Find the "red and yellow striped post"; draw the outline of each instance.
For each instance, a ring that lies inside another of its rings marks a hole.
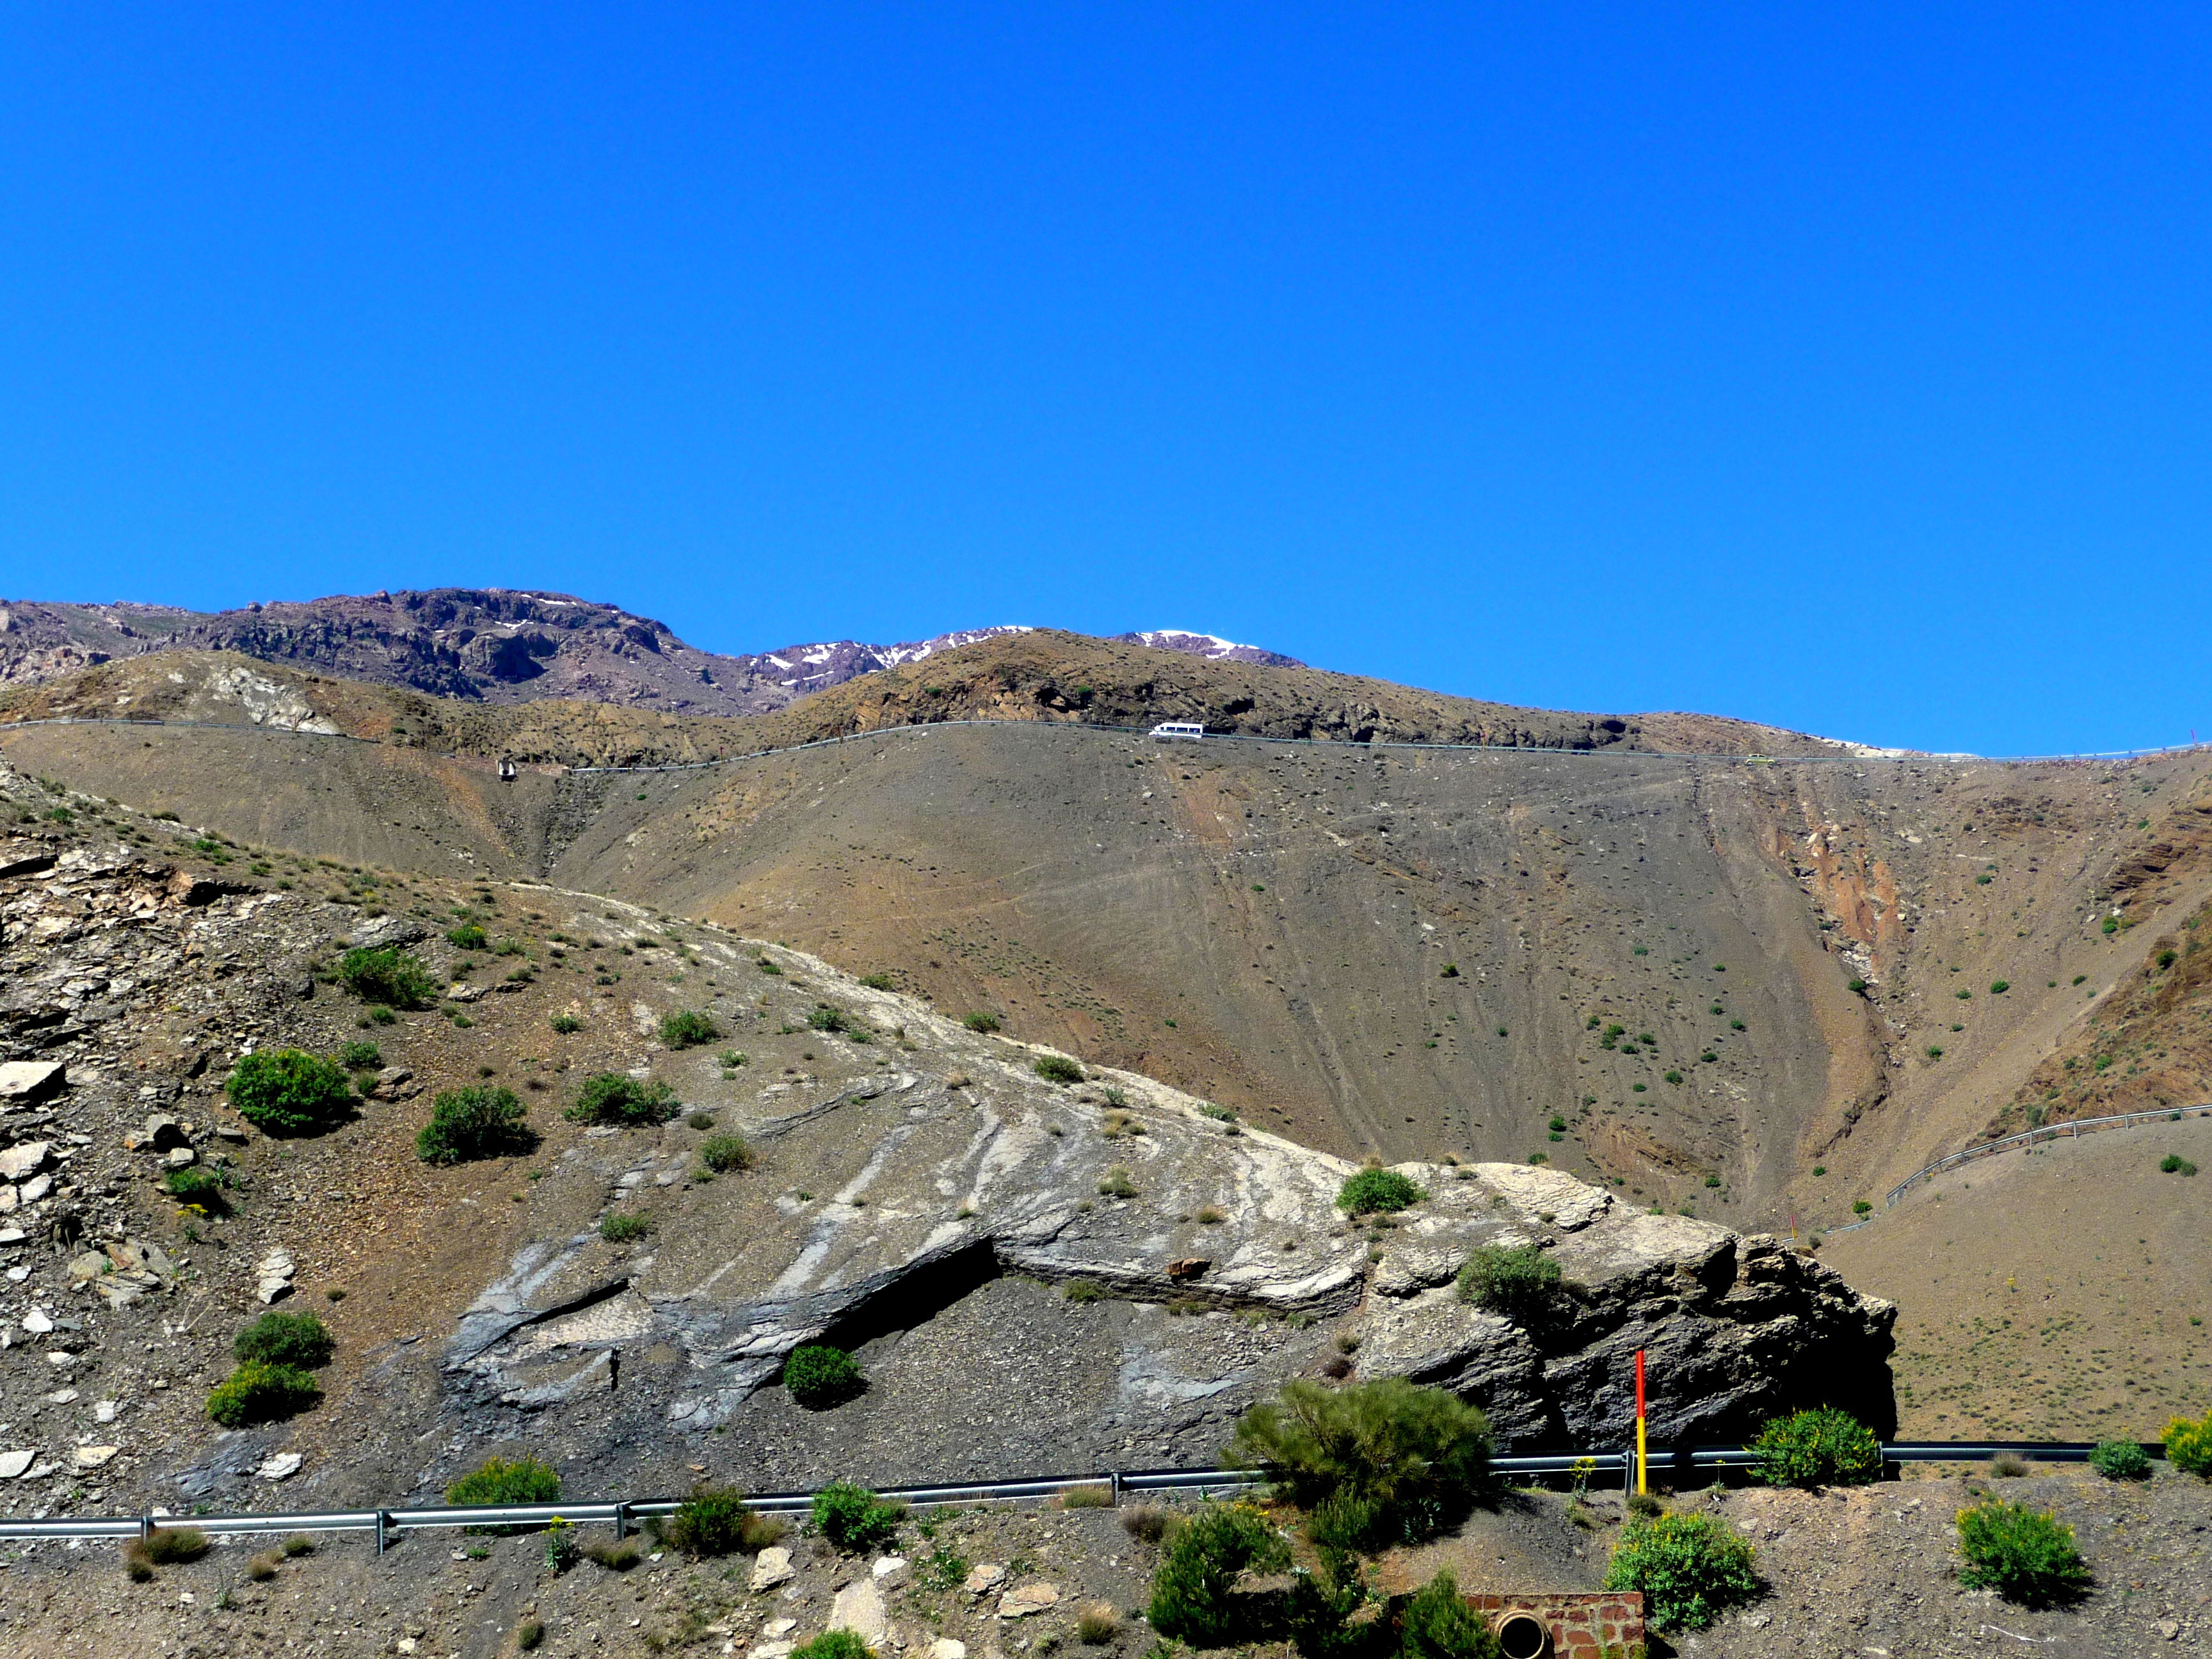
[[[1639,1348],[1635,1356],[1636,1418],[1636,1490],[1639,1494],[1647,1492],[1645,1389],[1645,1352]]]

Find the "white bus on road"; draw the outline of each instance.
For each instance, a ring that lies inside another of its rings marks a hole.
[[[1205,735],[1205,728],[1202,724],[1170,721],[1160,723],[1152,729],[1150,735],[1156,739],[1201,739]]]

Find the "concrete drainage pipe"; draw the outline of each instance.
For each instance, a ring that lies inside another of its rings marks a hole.
[[[1541,1659],[1552,1650],[1549,1631],[1544,1621],[1527,1611],[1511,1610],[1499,1615],[1495,1632],[1504,1659]]]

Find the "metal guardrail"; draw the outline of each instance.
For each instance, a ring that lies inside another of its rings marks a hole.
[[[2046,1125],[1949,1153],[1911,1175],[1887,1193],[1885,1204],[1892,1206],[1914,1184],[1943,1171],[1989,1155],[2051,1139],[2078,1138],[2081,1131],[2146,1122],[2178,1121],[2192,1115],[2212,1117],[2212,1103],[2181,1107],[2166,1107]],[[1831,1232],[1848,1230],[1836,1227]]]
[[[0,1540],[26,1541],[142,1538],[161,1526],[191,1527],[216,1537],[284,1533],[373,1533],[380,1554],[404,1530],[546,1525],[556,1518],[574,1524],[609,1524],[619,1539],[648,1518],[672,1516],[681,1506],[678,1499],[659,1499],[297,1512],[19,1519],[0,1517]],[[916,1507],[1049,1499],[1077,1488],[1105,1488],[1116,1505],[1126,1496],[1153,1492],[1195,1492],[1199,1494],[1267,1484],[1271,1477],[1260,1470],[1212,1468],[1107,1472],[1015,1480],[937,1484],[878,1489],[877,1496]],[[2043,1462],[2086,1462],[2096,1443],[2018,1441],[1884,1443],[1883,1463],[1976,1462],[2009,1455]],[[1569,1450],[1495,1457],[1490,1467],[1504,1476],[1620,1474],[1626,1490],[1634,1486],[1634,1451],[1589,1452]],[[1760,1455],[1747,1445],[1654,1448],[1647,1468],[1662,1475],[1755,1466]],[[748,1495],[747,1507],[766,1514],[804,1514],[812,1504],[812,1491]],[[2146,1456],[2163,1458],[2163,1443],[2141,1443]]]

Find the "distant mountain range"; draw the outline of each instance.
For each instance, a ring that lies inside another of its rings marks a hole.
[[[809,695],[868,674],[1028,628],[1002,624],[887,646],[847,640],[793,646],[753,654],[723,655],[691,647],[660,622],[567,594],[489,589],[441,588],[276,603],[210,614],[131,602],[100,605],[0,600],[0,684],[39,683],[103,661],[174,649],[229,651],[356,680],[407,687],[435,695],[503,703],[563,697],[686,714],[741,715],[772,712]],[[1210,659],[1297,668],[1295,658],[1202,633],[1171,629],[1124,632],[1113,639]]]

